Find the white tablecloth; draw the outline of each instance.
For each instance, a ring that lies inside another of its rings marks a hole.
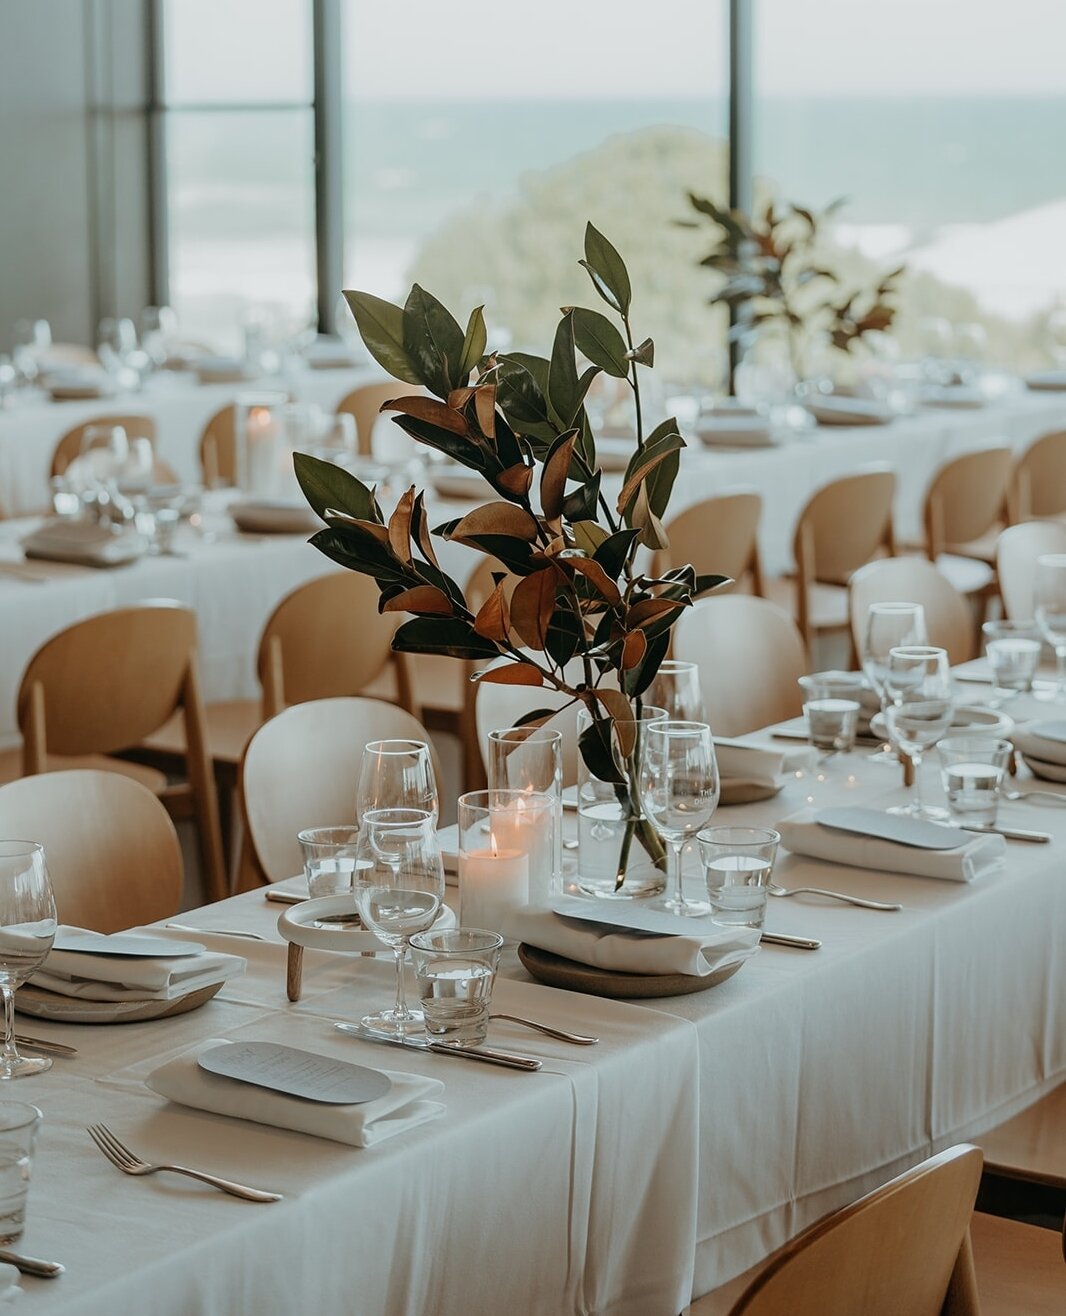
[[[965,885],[783,858],[776,877],[784,885],[819,884],[904,904],[901,914],[873,913],[806,898],[770,901],[769,928],[821,938],[817,953],[766,947],[731,980],[705,993],[636,1005],[556,992],[515,979],[500,984],[499,1007],[601,1035],[601,1047],[580,1052],[505,1024],[493,1025],[494,1042],[546,1058],[546,1073],[531,1077],[426,1057],[407,1066],[445,1078],[447,1118],[369,1152],[345,1152],[330,1144],[174,1108],[128,1085],[148,1062],[209,1035],[271,1038],[393,1067],[398,1054],[338,1041],[327,1025],[388,997],[390,969],[385,961],[336,962],[308,952],[303,1003],[285,1006],[281,946],[211,939],[250,958],[250,972],[199,1013],[164,1023],[106,1030],[23,1023],[82,1047],[82,1056],[19,1088],[45,1110],[45,1125],[24,1247],[68,1264],[61,1283],[32,1285],[26,1310],[79,1313],[268,1310],[386,1313],[566,1312],[677,1316],[692,1267],[697,1296],[740,1272],[808,1223],[931,1153],[1007,1117],[1066,1074],[1066,896],[1061,879],[1066,813],[1059,805],[1004,805],[1001,821],[1053,831],[1052,846],[1011,845],[1005,872]],[[288,1195],[279,1207],[249,1207],[161,1176],[147,1182],[121,1178],[94,1151],[82,1129],[95,1119],[107,1119],[139,1152],[187,1159]],[[895,769],[872,765],[861,751],[792,781],[775,800],[720,812],[719,821],[771,823],[809,802],[886,803],[903,798]],[[193,925],[272,932],[278,908],[253,893],[185,917]]]

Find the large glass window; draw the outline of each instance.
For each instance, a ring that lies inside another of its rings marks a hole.
[[[661,0],[650,12],[643,0],[541,0],[533,9],[494,11],[475,5],[443,6],[435,0],[410,0],[401,6],[345,1],[343,52],[345,151],[345,284],[399,299],[416,278],[459,314],[484,301],[494,344],[546,350],[561,305],[595,297],[578,265],[585,219],[591,219],[622,251],[634,277],[636,328],[656,338],[660,378],[685,379],[721,372],[724,340],[723,318],[705,305],[709,286],[695,264],[706,246],[705,236],[675,226],[689,212],[687,189],[725,201],[727,188],[727,45],[725,0]]]
[[[755,39],[757,103],[755,160],[759,189],[815,208],[846,195],[833,236],[857,273],[907,263],[897,327],[903,351],[926,351],[930,316],[984,329],[988,360],[1025,366],[1043,357],[1049,311],[1066,301],[1066,257],[1061,237],[1066,221],[1066,178],[1055,164],[1066,136],[1066,85],[1061,62],[1066,40],[1066,7],[1057,0],[974,0],[966,6],[940,0],[758,0]]]
[[[169,291],[184,337],[229,350],[239,345],[242,325],[250,313],[270,318],[274,331],[285,332],[304,325],[313,317],[315,301],[314,139],[311,4],[305,0],[163,0],[163,86],[166,136]]]

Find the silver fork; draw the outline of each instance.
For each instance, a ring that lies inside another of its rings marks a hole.
[[[814,895],[835,900],[861,908],[887,912],[894,912],[902,910],[901,904],[875,901],[825,889],[808,887],[786,888],[773,884],[767,884],[767,889],[771,895],[779,897],[789,897],[802,894]]]
[[[173,1164],[152,1164],[142,1160],[119,1140],[104,1123],[87,1127],[87,1132],[107,1159],[123,1173],[134,1176],[142,1176],[164,1171],[181,1174],[203,1182],[241,1199],[261,1203],[281,1200],[281,1195],[252,1188],[197,1170]]]
[[[540,1032],[557,1040],[578,1045],[593,1045],[599,1042],[597,1037],[570,1032],[560,1029],[529,1019],[509,1014],[492,1012],[489,1016],[489,1020],[506,1020]]]
[[[1030,797],[1041,797],[1050,799],[1058,803],[1066,804],[1066,794],[1053,792],[1046,790],[1036,789],[1024,791],[1015,791],[1000,789],[1000,796],[1009,801],[1023,801]]]

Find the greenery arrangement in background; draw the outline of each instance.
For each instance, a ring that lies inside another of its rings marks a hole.
[[[415,284],[402,308],[363,292],[344,292],[365,344],[377,362],[397,379],[426,388],[431,396],[401,396],[382,407],[409,436],[481,475],[497,497],[460,518],[431,529],[422,493],[411,487],[386,521],[373,491],[348,471],[301,453],[295,456],[296,474],[310,504],[327,525],[310,540],[326,556],[377,581],[381,611],[414,614],[398,627],[392,646],[396,651],[498,662],[479,671],[480,681],[551,688],[584,705],[592,722],[579,738],[581,756],[595,777],[614,784],[628,821],[616,878],[621,887],[633,835],[661,863],[662,844],[640,816],[633,787],[636,767],[632,720],[668,649],[671,628],[696,596],[724,582],[721,576],[698,576],[690,565],[652,577],[636,568],[638,547],[666,547],[662,524],[685,444],[672,417],[645,433],[641,402],[641,375],[655,360],[652,339],[635,340],[630,314],[632,287],[629,272],[615,247],[591,223],[586,226],[583,267],[622,327],[597,310],[565,306],[548,357],[521,352],[489,353],[482,306],[472,311],[464,329],[439,300]],[[585,398],[601,373],[622,382],[631,392],[635,421],[634,450],[616,500],[605,497]],[[460,585],[439,567],[433,537],[464,543],[502,565],[489,599],[475,611]],[[539,726],[558,710],[536,709],[521,724]]]
[[[725,303],[736,316],[731,335],[746,345],[765,329],[777,331],[786,345],[791,368],[797,381],[810,377],[809,353],[821,335],[834,347],[848,352],[870,333],[886,331],[895,319],[897,284],[904,271],[902,266],[885,275],[873,289],[845,289],[841,277],[827,265],[823,229],[844,202],[837,200],[819,214],[796,204],[769,200],[759,216],[719,206],[712,199],[688,193],[692,208],[717,230],[717,244],[698,263],[720,275],[721,283],[710,299],[712,304]],[[677,220],[681,227],[701,227],[701,220]]]

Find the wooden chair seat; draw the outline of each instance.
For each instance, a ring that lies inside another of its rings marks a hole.
[[[957,543],[944,543],[943,552],[951,555],[980,561],[994,566],[999,535],[1004,527],[999,523],[978,539]]]
[[[208,752],[213,762],[218,766],[236,767],[250,738],[262,723],[261,703],[258,699],[221,701],[205,707],[206,740]],[[181,717],[176,715],[143,742],[143,748],[154,754],[177,757],[185,754],[185,736]]]
[[[1056,1231],[982,1213],[974,1213],[970,1229],[981,1316],[1061,1316],[1066,1309],[1066,1265],[1064,1261],[1062,1235]]]
[[[1066,1189],[1066,1084],[1062,1084],[1027,1109],[975,1140],[985,1153],[985,1172]]]
[[[811,632],[828,631],[847,628],[849,623],[847,586],[816,582],[808,587],[808,619]],[[765,582],[763,595],[793,615],[796,611],[797,581],[790,577],[778,577]]]
[[[157,796],[161,796],[167,791],[168,779],[164,772],[143,764],[103,755],[64,756],[48,754],[48,768],[49,772],[74,769],[87,769],[112,772],[137,782]],[[20,747],[0,752],[0,785],[19,779],[23,774],[23,756]]]

